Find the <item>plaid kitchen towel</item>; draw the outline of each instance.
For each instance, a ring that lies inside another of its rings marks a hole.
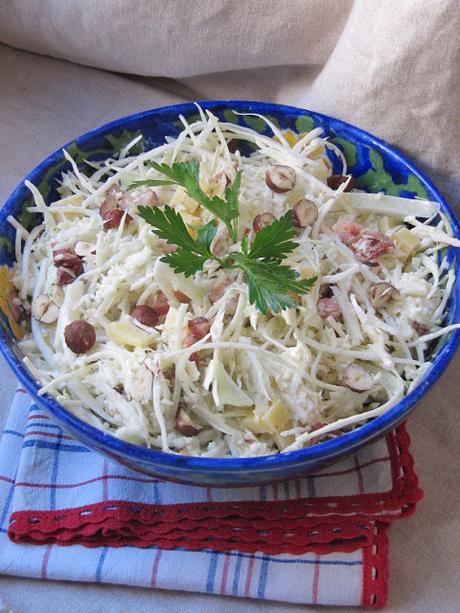
[[[313,604],[384,606],[387,595],[387,528],[392,520],[412,514],[421,495],[409,450],[409,438],[403,426],[363,449],[356,455],[306,478],[266,486],[233,490],[193,487],[161,481],[110,463],[69,437],[19,388],[0,445],[0,573],[48,579],[103,582],[195,591]]]

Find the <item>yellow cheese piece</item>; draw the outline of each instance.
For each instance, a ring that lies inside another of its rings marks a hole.
[[[8,301],[9,296],[15,289],[11,280],[11,270],[5,265],[0,267],[0,309],[7,318],[13,333],[16,339],[22,339],[25,332],[23,328],[17,324],[13,317]]]
[[[261,421],[267,428],[266,432],[272,433],[286,429],[291,422],[291,414],[285,406],[280,400],[276,400],[270,407],[266,413],[261,416]]]
[[[318,276],[318,272],[312,267],[307,265],[300,265],[298,271],[301,279],[306,279],[314,276]]]
[[[277,400],[272,403],[267,411],[261,415],[255,412],[251,415],[243,420],[244,425],[253,432],[259,434],[265,433],[272,434],[285,430],[289,427],[292,422],[291,415],[285,406],[280,400]]]
[[[143,348],[151,346],[155,341],[155,336],[150,334],[143,330],[137,327],[129,321],[120,321],[118,322],[112,322],[106,326],[105,330],[108,337],[118,343],[128,345],[134,347],[138,347]]]
[[[420,241],[411,231],[406,228],[401,228],[392,235],[392,239],[400,251],[407,256],[408,256],[420,247]]]
[[[193,199],[187,195],[185,195],[182,200],[182,205],[185,210],[189,213],[191,214],[195,214],[197,213],[199,208],[200,208],[200,204]]]

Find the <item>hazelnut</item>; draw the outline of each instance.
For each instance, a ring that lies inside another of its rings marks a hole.
[[[255,216],[252,224],[255,231],[258,231],[264,227],[272,224],[276,219],[274,215],[268,212],[264,212]]]
[[[294,223],[297,227],[307,227],[313,225],[316,220],[318,216],[318,210],[315,204],[311,201],[305,198],[303,198],[296,203],[293,207],[292,211],[293,215]]]
[[[296,181],[296,173],[294,169],[283,165],[275,165],[268,169],[265,175],[265,181],[270,190],[276,193],[284,193],[293,189]]]
[[[136,320],[143,325],[150,327],[154,327],[158,323],[160,315],[152,308],[146,305],[138,305],[132,310],[131,316]]]
[[[331,189],[336,190],[340,187],[340,185],[349,180],[348,184],[344,190],[346,192],[352,191],[356,185],[356,180],[354,176],[350,175],[339,175],[333,174],[327,178],[327,184]]]
[[[361,365],[352,363],[348,365],[345,369],[343,377],[343,381],[347,387],[353,391],[360,392],[364,392],[370,390],[373,386],[373,381],[371,376]]]
[[[49,324],[54,322],[57,320],[59,313],[59,309],[57,305],[52,301],[48,295],[42,294],[33,300],[32,305],[31,312],[33,317],[37,320],[43,323]]]
[[[76,320],[65,326],[64,335],[65,341],[70,350],[77,354],[87,353],[94,345],[96,341],[96,335],[94,327],[89,323],[83,320]]]
[[[392,299],[396,299],[399,295],[399,291],[392,285],[386,282],[382,282],[376,284],[371,287],[370,294],[371,301],[374,307],[378,309],[382,307],[388,303]]]

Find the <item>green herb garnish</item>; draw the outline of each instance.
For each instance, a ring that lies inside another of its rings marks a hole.
[[[193,160],[186,162],[175,162],[170,166],[152,161],[148,162],[150,166],[171,180],[165,180],[149,179],[136,182],[130,185],[130,189],[143,185],[154,186],[175,184],[184,187],[188,195],[224,222],[233,241],[237,242],[238,224],[238,193],[241,177],[241,172],[237,172],[236,178],[232,185],[227,187],[225,193],[225,200],[217,196],[210,197],[200,188],[199,181],[199,164],[197,160]]]
[[[250,303],[255,305],[262,313],[266,313],[269,309],[275,312],[295,306],[295,295],[307,293],[318,277],[301,280],[294,269],[282,264],[282,260],[299,245],[294,241],[295,229],[291,210],[269,225],[256,232],[253,242],[250,246],[246,236],[241,241],[241,251],[232,251],[222,258],[215,256],[211,250],[211,244],[217,232],[217,224],[214,219],[199,229],[196,240],[192,237],[180,214],[170,206],[156,207],[139,206],[138,211],[141,217],[154,228],[157,235],[171,244],[177,245],[177,250],[162,257],[161,261],[167,263],[178,273],[183,273],[187,278],[202,270],[207,260],[217,261],[223,268],[243,270],[248,284]],[[237,243],[238,223],[238,193],[242,172],[238,172],[234,183],[226,189],[225,200],[216,196],[208,197],[199,186],[199,163],[195,160],[187,162],[176,162],[170,166],[151,162],[151,166],[171,180],[166,181],[156,179],[134,182],[129,188],[145,185],[155,186],[169,184],[182,185],[186,190],[187,194],[224,222],[234,243]]]

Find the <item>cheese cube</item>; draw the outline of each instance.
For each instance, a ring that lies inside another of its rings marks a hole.
[[[155,336],[139,328],[129,321],[110,322],[106,327],[106,335],[111,339],[120,344],[124,344],[130,346],[143,348],[152,346],[155,341]]]
[[[275,434],[288,428],[292,423],[291,415],[283,403],[279,400],[275,400],[270,406],[266,412],[262,414],[254,412],[243,420],[244,425],[249,429],[256,434],[260,434],[264,433],[269,434]]]
[[[405,228],[401,228],[392,235],[392,239],[400,251],[407,256],[411,254],[420,247],[420,241],[409,229]]]

